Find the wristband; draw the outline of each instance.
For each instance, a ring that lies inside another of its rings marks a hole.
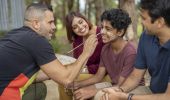
[[[132,100],[132,96],[135,94],[131,93],[128,95],[128,99],[126,100]]]

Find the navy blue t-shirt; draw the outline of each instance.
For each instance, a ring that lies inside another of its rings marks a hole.
[[[148,35],[145,31],[141,36],[139,43],[137,52],[137,56],[135,64],[135,67],[139,69],[148,69],[150,76],[151,74],[151,79],[150,88],[153,93],[164,93],[166,91],[169,81],[170,83],[169,77],[170,79],[170,41],[166,42],[164,45],[160,45],[159,42],[158,38],[155,36]]]
[[[0,99],[10,99],[10,97],[13,97],[13,100],[20,100],[21,97],[20,97],[22,93],[20,93],[23,87],[31,80],[31,83],[35,78],[36,77],[32,78],[40,68],[40,66],[48,63],[56,59],[56,57],[52,48],[48,41],[45,37],[39,35],[34,31],[28,27],[25,27],[25,26],[18,29],[13,30],[9,32],[5,35],[5,37],[0,40]]]

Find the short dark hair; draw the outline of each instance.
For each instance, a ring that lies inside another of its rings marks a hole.
[[[111,9],[109,10],[104,11],[102,15],[101,16],[101,21],[106,20],[110,22],[113,28],[117,29],[119,31],[124,30],[124,34],[122,34],[123,37],[128,27],[131,23],[132,22],[130,16],[129,18],[129,14],[121,9]]]
[[[26,9],[24,17],[25,20],[29,20],[34,17],[39,17],[37,18],[42,19],[44,16],[44,12],[48,10],[52,12],[52,9],[50,8],[51,7],[45,4],[37,3],[33,3],[29,5]]]
[[[151,17],[151,21],[152,23],[157,19],[161,17],[163,17],[168,27],[169,25],[170,27],[170,0],[141,0],[140,5],[141,9],[147,10],[150,17]]]
[[[30,4],[29,6],[27,6],[26,10],[27,10],[33,7],[36,9],[41,9],[53,11],[52,8],[52,6],[50,5],[45,4],[41,3],[34,3]]]
[[[81,14],[82,13],[77,12],[70,12],[70,13],[66,15],[65,21],[66,25],[67,37],[70,43],[74,42],[73,41],[76,37],[77,36],[74,32],[72,26],[72,22],[74,18],[75,17],[79,17],[85,20],[89,26],[90,30],[92,26],[92,24],[85,18],[86,17]]]

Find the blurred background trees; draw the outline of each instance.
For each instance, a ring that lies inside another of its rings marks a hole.
[[[19,27],[23,25],[23,16],[26,6],[34,2],[35,3],[43,3],[52,6],[56,22],[56,34],[54,34],[53,39],[51,42],[56,52],[64,53],[70,49],[71,49],[71,45],[67,42],[65,26],[65,20],[64,20],[67,13],[73,11],[78,11],[80,12],[88,18],[92,23],[100,26],[100,16],[104,10],[112,8],[120,8],[125,10],[128,12],[132,19],[132,24],[130,28],[128,29],[128,33],[125,38],[129,40],[131,40],[137,43],[138,39],[138,37],[142,31],[142,27],[140,23],[140,20],[137,7],[139,0],[0,0],[0,36],[1,34],[3,35],[5,31],[7,31],[14,28]]]

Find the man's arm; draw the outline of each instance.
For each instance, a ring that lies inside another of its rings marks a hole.
[[[97,39],[95,35],[91,35],[86,41],[84,45],[84,48],[82,53],[76,61],[76,62],[66,66],[66,67],[61,64],[57,59],[50,62],[41,66],[40,68],[52,79],[57,82],[66,86],[70,83],[76,78],[79,73],[79,72],[83,66],[87,61],[88,59],[93,53],[97,44]]]
[[[132,100],[169,100],[170,98],[170,84],[169,82],[168,87],[165,93],[159,94],[143,95],[134,95],[132,98]]]
[[[93,76],[86,80],[80,81],[75,84],[75,87],[78,88],[84,87],[90,85],[92,85],[101,81],[105,75],[106,74],[106,70],[105,67],[101,67],[99,66],[97,73]]]
[[[81,88],[77,90],[74,92],[75,99],[78,100],[82,100],[87,99],[92,97],[96,94],[98,90],[95,86],[94,84],[100,82],[103,78],[106,72],[105,67],[99,67],[99,68],[96,74],[90,78],[86,80],[78,82],[79,83],[75,83],[75,87],[73,88]]]
[[[137,87],[139,83],[143,77],[146,71],[146,69],[138,69],[134,68],[134,69],[130,75],[126,80],[120,87],[122,89],[123,89],[124,92],[128,92],[132,90],[136,87]]]
[[[131,99],[132,100],[169,100],[170,96],[170,84],[169,82],[168,87],[165,93],[160,94],[156,94],[142,95],[133,95]],[[102,91],[106,93],[101,97],[101,99],[99,100],[127,100],[128,98],[128,94],[121,92],[115,92],[115,90],[111,88],[109,88]]]
[[[41,70],[40,70],[37,75],[36,78],[35,82],[40,82],[51,79]]]

